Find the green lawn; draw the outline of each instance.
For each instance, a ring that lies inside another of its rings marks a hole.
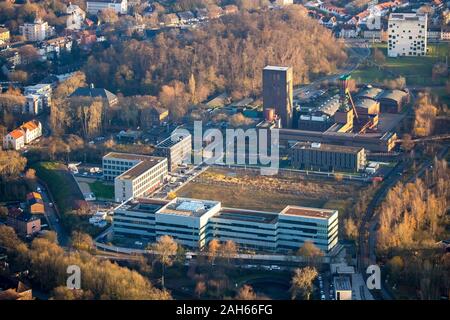
[[[386,45],[377,44],[376,47],[381,50],[382,50],[386,57],[386,61],[381,64],[381,68],[371,65],[369,66],[363,65],[352,73],[352,77],[361,83],[383,83],[384,80],[393,79],[400,75],[405,77],[407,85],[444,85],[446,80],[444,77],[432,79],[432,68],[434,64],[441,61],[445,61],[445,56],[450,55],[450,43],[442,43],[440,44],[430,44],[428,55],[424,57],[403,57],[393,58],[387,57],[387,52]]]
[[[65,213],[66,211],[70,210],[70,203],[66,200],[70,198],[70,190],[65,177],[59,172],[60,166],[57,162],[40,162],[32,166],[36,171],[37,176],[47,184],[50,190],[61,213]]]
[[[93,193],[95,194],[96,198],[109,199],[114,199],[114,186],[105,184],[100,181],[96,181],[92,183],[89,183],[89,186]]]

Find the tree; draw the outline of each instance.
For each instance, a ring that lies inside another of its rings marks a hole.
[[[73,231],[71,237],[71,246],[77,250],[90,251],[94,248],[94,243],[92,238],[87,234],[80,231]]]
[[[358,233],[358,228],[353,219],[351,218],[349,218],[344,220],[344,231],[347,238],[354,240],[356,240],[358,236],[359,232]]]
[[[163,235],[158,239],[157,243],[151,246],[151,248],[155,253],[157,255],[158,259],[162,266],[162,276],[161,281],[163,289],[164,287],[164,283],[165,267],[171,266],[173,262],[173,256],[177,254],[178,245],[173,239],[173,238],[167,235]]]
[[[204,281],[199,281],[196,283],[195,292],[195,293],[199,299],[204,293],[205,293],[207,289],[206,285]]]
[[[237,251],[237,246],[235,242],[231,240],[227,240],[221,247],[221,250],[222,256],[226,258],[229,264],[230,259],[236,255]]]
[[[373,58],[376,63],[381,65],[385,63],[386,59],[385,55],[384,54],[380,49],[376,48],[374,48],[373,51]]]
[[[318,262],[319,259],[324,255],[323,251],[318,248],[312,241],[305,241],[302,247],[298,250],[297,254],[300,256],[304,257],[307,261],[314,263]]]
[[[241,287],[238,293],[235,298],[237,300],[256,300],[257,297],[253,290],[253,288],[249,285],[243,285],[245,286]]]
[[[299,291],[302,295],[304,299],[309,300],[313,289],[313,281],[318,275],[316,268],[306,267],[301,269],[298,268],[294,270],[294,275],[291,281],[291,287],[292,299],[296,299]]]
[[[208,258],[210,261],[212,266],[213,264],[214,266],[214,262],[220,252],[221,246],[220,242],[216,239],[212,239],[209,243],[208,246],[208,250],[207,255],[208,253]]]
[[[410,134],[404,134],[402,138],[402,143],[401,145],[402,149],[408,152],[412,150],[414,146],[414,141],[413,143],[412,138]]]
[[[99,17],[101,21],[109,24],[115,24],[119,19],[117,14],[114,9],[110,8],[106,8],[106,9],[101,10],[99,14]]]

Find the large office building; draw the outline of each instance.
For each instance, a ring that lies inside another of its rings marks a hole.
[[[136,199],[128,201],[115,209],[113,223],[114,237],[135,237],[147,242],[153,242],[162,235],[168,235],[184,246],[196,249],[203,249],[212,238],[221,241],[233,240],[241,248],[246,248],[272,252],[284,252],[299,249],[306,241],[310,241],[323,251],[327,252],[334,248],[338,241],[338,210],[310,208],[295,206],[288,206],[280,212],[271,212],[222,207],[221,203],[217,201],[203,200],[184,198],[177,198],[172,200],[150,199]]]
[[[104,179],[109,181],[114,180],[115,202],[123,202],[133,198],[142,196],[152,191],[163,182],[168,173],[167,162],[166,158],[141,155],[121,153],[111,152],[103,157],[102,162]]]
[[[366,164],[366,156],[364,148],[360,147],[342,146],[319,143],[299,142],[290,149],[290,158],[292,166],[299,169],[307,170],[336,171],[345,171],[354,172],[363,171]]]
[[[155,150],[155,155],[166,157],[168,160],[168,167],[170,172],[175,171],[179,165],[185,161],[190,162],[190,160],[192,149],[192,138],[190,134],[182,136],[175,133],[169,137],[157,144]]]
[[[264,109],[274,109],[277,116],[281,118],[281,126],[284,128],[292,128],[293,112],[293,71],[292,67],[266,66],[263,70],[263,103]]]
[[[388,22],[388,57],[409,56],[425,56],[427,52],[427,14],[409,13],[391,13]]]

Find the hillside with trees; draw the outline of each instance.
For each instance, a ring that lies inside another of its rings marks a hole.
[[[346,55],[343,45],[335,40],[330,32],[309,18],[304,10],[296,6],[292,6],[287,9],[274,11],[243,12],[210,22],[207,26],[191,30],[175,30],[160,33],[153,40],[115,42],[108,47],[92,54],[84,69],[88,82],[126,96],[137,95],[145,95],[158,96],[163,106],[170,109],[174,117],[184,115],[188,107],[204,100],[216,92],[226,91],[237,99],[247,96],[255,96],[260,94],[262,78],[262,68],[267,64],[284,65],[292,65],[294,69],[294,84],[306,83],[318,75],[330,73],[345,61]]]

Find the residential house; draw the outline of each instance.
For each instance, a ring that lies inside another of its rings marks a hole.
[[[338,36],[341,38],[349,39],[350,38],[357,38],[359,34],[360,30],[356,25],[342,25],[339,30],[338,32]]]
[[[62,52],[66,52],[71,53],[73,41],[71,37],[59,37],[44,41],[40,47],[39,52],[43,60],[53,60],[58,58]]]
[[[201,9],[196,9],[195,14],[196,12],[196,16],[199,21],[203,21],[208,19],[208,9],[204,8],[199,8]]]
[[[31,214],[31,213],[24,211],[19,207],[14,206],[8,208],[8,213],[7,217],[6,224],[14,229],[19,236],[25,236],[23,237],[31,236],[35,234],[41,230],[41,221],[39,216]]]
[[[5,150],[10,149],[15,150],[19,150],[23,148],[25,144],[25,138],[23,130],[15,129],[3,137],[3,147]]]
[[[32,114],[36,115],[40,113],[46,109],[49,109],[51,105],[52,85],[48,83],[42,83],[31,86],[24,87],[24,94],[27,100],[27,102],[23,110],[24,113]]]
[[[177,15],[179,19],[182,24],[187,24],[192,23],[198,20],[196,18],[194,15],[191,11],[183,11],[185,12],[181,12],[177,13]]]
[[[443,40],[450,40],[450,24],[449,26],[445,26],[441,28],[441,34],[440,39]]]
[[[85,11],[84,11],[77,5],[75,5],[71,3],[68,4],[66,11],[66,29],[69,30],[81,30],[83,26],[86,15]]]
[[[29,212],[29,213],[34,214],[45,214],[45,208],[43,200],[41,194],[37,192],[31,192],[26,195],[26,201]]]
[[[19,27],[20,33],[28,41],[42,41],[54,35],[55,33],[55,28],[48,25],[48,23],[37,17],[33,23],[26,23]]]
[[[180,20],[176,14],[172,13],[168,14],[165,14],[163,17],[163,24],[165,24],[167,26],[175,26],[179,24],[180,22]]]
[[[118,104],[118,99],[116,95],[107,90],[103,88],[95,88],[92,83],[89,87],[79,88],[74,91],[71,95],[70,97],[84,97],[99,98],[106,102],[110,108]]]
[[[331,5],[322,3],[321,5],[320,3],[319,9],[323,11],[337,16],[342,18],[346,16],[346,10],[343,8],[338,7]]]
[[[143,127],[159,126],[163,124],[164,121],[167,121],[169,115],[169,111],[166,109],[154,106],[152,108],[144,110],[142,114],[142,122],[141,122]]]
[[[25,123],[17,129],[23,131],[24,135],[24,144],[28,144],[41,136],[42,136],[42,124],[37,120],[32,120]]]

